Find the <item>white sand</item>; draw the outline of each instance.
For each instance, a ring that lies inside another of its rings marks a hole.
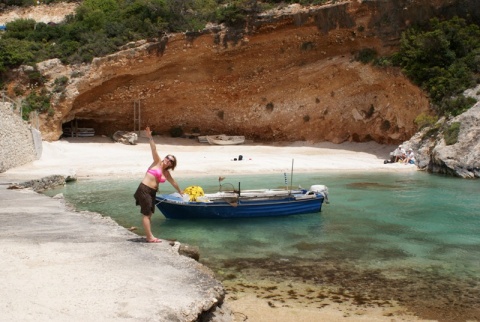
[[[372,143],[346,143],[342,144],[322,143],[310,144],[303,142],[276,145],[251,143],[233,146],[216,146],[200,143],[192,139],[154,137],[160,155],[172,154],[177,157],[178,165],[173,173],[174,177],[182,176],[243,174],[264,173],[290,173],[293,159],[294,172],[349,171],[415,171],[417,166],[400,164],[384,164],[383,161],[389,157],[389,153],[394,150],[395,146]],[[112,142],[109,138],[101,137],[92,138],[70,138],[52,142],[43,142],[43,152],[40,159],[29,164],[9,170],[3,174],[11,178],[25,178],[29,179],[52,174],[64,174],[75,175],[79,178],[86,177],[121,176],[142,177],[152,160],[149,143],[142,137],[137,145],[128,145]],[[233,161],[240,155],[244,156],[242,161]]]

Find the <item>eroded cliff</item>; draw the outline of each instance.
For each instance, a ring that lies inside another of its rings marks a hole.
[[[417,131],[413,120],[421,113],[429,113],[429,103],[424,93],[410,82],[396,69],[363,64],[354,59],[363,48],[375,49],[382,56],[395,49],[401,30],[411,23],[445,10],[445,2],[434,3],[409,1],[395,3],[370,1],[358,2],[354,1],[309,8],[294,6],[280,12],[272,12],[259,16],[243,32],[214,26],[201,32],[166,35],[158,39],[130,44],[123,50],[111,56],[95,59],[91,65],[75,66],[64,66],[55,60],[39,64],[39,70],[50,79],[50,89],[57,77],[68,76],[69,82],[65,91],[57,94],[53,102],[55,112],[53,116],[42,115],[41,130],[45,140],[57,140],[62,133],[62,124],[76,119],[80,127],[94,127],[97,134],[111,135],[118,130],[132,130],[150,125],[157,133],[167,133],[176,126],[186,132],[241,134],[250,139],[266,141],[281,140],[301,140],[341,142],[373,140],[380,143],[397,143],[409,138]],[[134,115],[134,106],[140,107],[140,117]]]

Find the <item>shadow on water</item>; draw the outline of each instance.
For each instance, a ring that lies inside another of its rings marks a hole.
[[[256,291],[259,297],[268,297],[270,301],[295,300],[321,308],[327,300],[349,303],[360,306],[390,306],[390,300],[397,301],[412,312],[423,318],[444,321],[478,320],[480,312],[480,217],[478,213],[480,188],[479,182],[427,175],[423,173],[405,174],[316,174],[296,174],[296,181],[307,187],[313,184],[327,184],[330,192],[330,204],[324,206],[321,213],[286,217],[231,220],[200,220],[196,221],[166,220],[157,211],[152,219],[154,235],[198,246],[201,254],[200,261],[213,269],[226,284],[229,292],[248,287]],[[141,214],[134,204],[132,195],[138,184],[137,180],[123,181],[113,180],[108,182],[81,182],[50,193],[62,192],[77,209],[93,211],[108,215],[127,228],[140,225]],[[284,176],[260,175],[233,178],[232,182],[240,181],[245,189],[280,186]],[[201,186],[211,191],[218,188],[217,177],[210,177]],[[304,289],[280,288],[285,280],[307,285]],[[179,182],[182,187],[200,184],[196,178],[182,178]]]

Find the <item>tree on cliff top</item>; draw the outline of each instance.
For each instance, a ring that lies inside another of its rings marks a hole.
[[[464,90],[474,87],[480,80],[480,27],[473,24],[467,25],[464,19],[457,17],[448,21],[440,21],[436,19],[432,19],[427,30],[421,30],[412,27],[402,34],[399,52],[394,55],[394,62],[401,66],[409,78],[429,93],[431,99],[441,114],[449,114],[458,115],[473,105],[474,101],[464,98],[462,94]]]

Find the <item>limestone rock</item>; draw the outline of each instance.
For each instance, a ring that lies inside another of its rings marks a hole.
[[[61,176],[63,175],[53,175],[51,176],[45,177],[38,180],[32,180],[25,182],[17,184],[13,184],[8,187],[8,189],[21,189],[30,188],[37,192],[39,192],[56,187],[56,186],[65,185],[67,182],[76,180],[76,178]]]
[[[199,261],[200,255],[198,247],[193,246],[185,244],[180,244],[178,251],[179,254],[182,255],[189,257],[197,261]]]
[[[138,135],[134,132],[120,131],[116,131],[113,136],[113,140],[116,142],[121,142],[119,143],[134,145],[136,144],[138,139]]]
[[[397,12],[391,8],[371,8],[367,2],[340,2],[333,4],[303,7],[292,5],[279,12],[268,12],[258,18],[251,30],[232,30],[217,26],[206,28],[204,32],[167,34],[168,43],[162,42],[165,37],[131,43],[118,52],[104,57],[97,57],[90,63],[77,66],[63,66],[56,60],[37,66],[49,79],[47,87],[54,88],[56,79],[65,77],[69,80],[52,102],[55,115],[41,115],[40,128],[45,141],[57,140],[62,132],[62,124],[74,119],[81,120],[81,126],[95,128],[96,135],[112,136],[118,129],[131,129],[136,119],[134,109],[139,106],[142,125],[148,125],[159,134],[169,134],[172,127],[182,128],[186,133],[198,128],[206,134],[222,133],[245,136],[249,139],[263,141],[327,141],[339,143],[346,141],[362,142],[397,143],[410,137],[417,131],[413,121],[420,112],[428,113],[428,100],[424,94],[398,71],[391,68],[382,69],[355,61],[355,53],[364,48],[375,48],[379,55],[388,55],[392,48],[384,42],[397,37],[406,23],[403,16],[396,16],[399,28],[395,30],[372,29],[365,20],[378,18],[384,11]]]
[[[403,144],[413,148],[416,153],[417,164],[419,168],[424,169],[433,173],[441,173],[466,178],[480,178],[480,103],[478,103],[459,116],[447,120],[442,119],[433,127],[426,128],[415,135],[408,141]],[[445,132],[456,123],[460,125],[457,142],[448,146],[445,141]]]

